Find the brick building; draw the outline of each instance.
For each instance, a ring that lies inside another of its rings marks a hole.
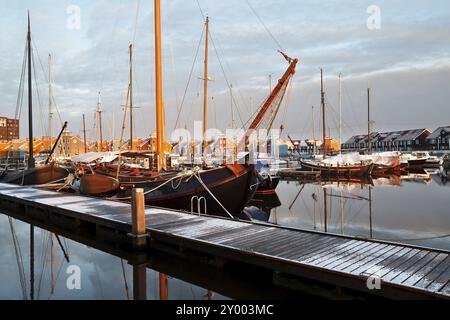
[[[17,139],[19,139],[19,120],[6,118],[7,117],[0,117],[0,141],[11,141]]]

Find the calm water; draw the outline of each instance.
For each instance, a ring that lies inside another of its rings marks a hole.
[[[298,182],[281,182],[277,190],[277,196],[256,200],[254,204],[263,208],[270,213],[269,222],[297,228],[317,230],[341,234],[401,242],[450,250],[450,183],[444,183],[438,175],[425,175],[398,180],[398,178],[374,180],[372,184],[346,183],[303,184]],[[60,246],[54,237],[48,232],[36,227],[34,233],[34,299],[133,299],[133,267],[119,258],[67,239],[61,238],[62,244],[68,254],[70,262],[66,261]],[[30,269],[30,226],[24,223],[0,214],[0,282],[0,299],[17,299],[30,298],[31,288]],[[222,295],[179,279],[168,277],[168,298],[196,300],[213,299],[227,299],[226,294]],[[146,279],[139,280],[147,285],[146,294],[147,299],[160,299],[160,273],[146,268]],[[66,285],[70,275],[66,273],[69,266],[79,266],[81,273],[80,282],[82,290],[69,290]],[[236,296],[231,294],[232,298],[253,298],[250,287],[249,294]],[[228,287],[239,286],[241,281],[229,283]],[[194,268],[192,272],[201,273],[205,271]],[[208,287],[207,279],[202,286]]]

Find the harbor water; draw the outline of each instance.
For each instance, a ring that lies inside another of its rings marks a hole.
[[[299,181],[281,181],[277,189],[277,194],[258,197],[250,204],[265,211],[267,222],[289,227],[389,241],[428,247],[450,250],[450,183],[438,174],[426,174],[401,177],[387,177],[368,181],[336,182],[326,181],[311,183]],[[48,231],[34,227],[34,261],[31,261],[30,226],[0,213],[0,282],[0,299],[38,299],[42,300],[61,299],[133,299],[133,267],[126,261],[112,255],[62,237],[58,239]],[[188,279],[171,277],[167,270],[167,296],[161,294],[161,274],[166,271],[161,266],[157,271],[146,267],[146,298],[152,300],[162,298],[196,300],[240,298],[254,299],[252,292],[257,292],[258,288],[239,289],[240,282],[237,278],[235,283],[228,283],[227,287],[236,286],[236,294],[229,290],[222,290],[216,283],[209,285],[207,276],[200,284],[189,283]],[[73,282],[74,266],[80,273],[79,283]],[[201,275],[204,271],[193,267],[191,271],[193,276]],[[65,260],[64,252],[68,257],[69,261]]]

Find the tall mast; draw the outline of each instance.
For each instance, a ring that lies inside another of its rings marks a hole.
[[[100,91],[98,97],[97,110],[98,116],[99,134],[99,139],[98,152],[103,152],[103,145],[102,118],[102,109],[101,96]]]
[[[163,104],[162,83],[162,50],[161,41],[162,43],[161,34],[161,11],[160,0],[154,0],[155,22],[155,71],[156,75],[155,79],[156,89],[156,112],[157,124],[157,145],[158,163],[157,167],[158,171],[161,170],[166,169],[166,162],[164,150],[164,108]]]
[[[235,127],[235,121],[234,114],[233,97],[233,86],[234,85],[230,84],[230,100],[231,98],[230,103],[231,110],[232,124],[232,128],[234,131]]]
[[[27,37],[28,59],[28,109],[29,131],[29,147],[28,168],[30,169],[35,167],[34,158],[33,137],[33,133],[32,100],[32,76],[31,65],[32,61],[31,54],[32,47],[31,40],[31,31],[30,16],[28,11],[28,30]]]
[[[87,151],[87,146],[86,131],[86,127],[85,114],[83,114],[83,127],[84,143],[84,149],[86,154],[88,150]]]
[[[316,145],[315,128],[315,119],[314,110],[314,106],[312,106],[312,121],[313,137],[313,153],[315,156],[316,152]]]
[[[342,151],[341,148],[342,146],[342,83],[341,81],[342,75],[340,72],[339,77],[339,151],[341,155]]]
[[[49,54],[48,59],[48,68],[49,68],[48,72],[49,72],[48,78],[49,94],[48,92],[49,98],[49,131],[50,145],[50,149],[52,146],[52,137],[53,131],[52,133],[53,127],[53,119],[52,100],[53,96],[52,87],[52,58],[51,54]]]
[[[325,159],[327,155],[326,135],[326,120],[325,95],[324,91],[323,74],[323,69],[321,69],[321,101],[322,111],[323,139],[323,155]]]
[[[370,111],[370,88],[367,89],[368,107],[368,152],[370,153],[372,152],[371,141],[371,128]]]
[[[131,44],[129,45],[130,63],[130,76],[129,74],[130,80],[129,86],[130,94],[130,148],[131,150],[135,150],[134,145],[133,124],[133,45]]]
[[[208,64],[209,30],[209,17],[206,18],[205,27],[205,34],[206,32],[205,41],[205,48],[204,71],[204,92],[203,115],[203,161],[207,160],[206,159],[207,139],[206,140],[207,122],[207,102],[208,96],[207,98],[208,92]]]

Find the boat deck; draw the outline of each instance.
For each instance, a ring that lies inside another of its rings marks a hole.
[[[446,251],[364,239],[355,238],[246,222],[228,220],[214,217],[193,215],[177,211],[158,208],[146,208],[146,217],[149,248],[169,246],[180,251],[190,251],[204,254],[225,261],[232,261],[271,270],[274,279],[304,279],[332,286],[332,290],[338,288],[395,299],[415,298],[436,299],[450,299],[450,252]],[[88,225],[96,226],[92,230],[109,229],[115,234],[125,234],[131,231],[131,208],[129,204],[31,188],[0,184],[0,209],[14,211],[16,219],[22,215],[52,224],[72,220],[80,227]],[[381,279],[381,288],[369,290],[368,279],[375,284]]]

